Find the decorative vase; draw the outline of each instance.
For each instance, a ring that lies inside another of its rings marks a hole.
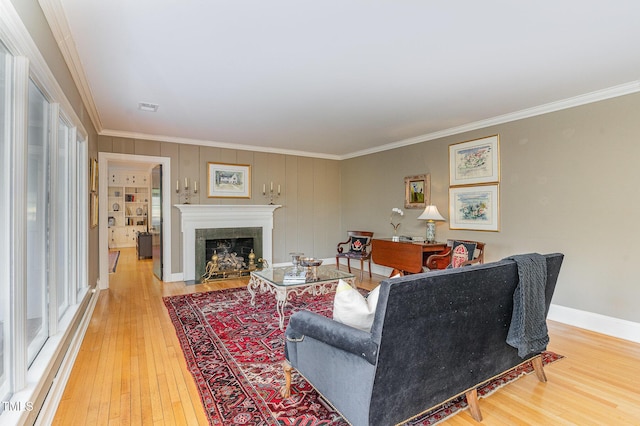
[[[393,232],[392,241],[395,242],[399,242],[399,236],[397,234],[397,229],[399,225],[394,225],[392,224],[394,230]]]

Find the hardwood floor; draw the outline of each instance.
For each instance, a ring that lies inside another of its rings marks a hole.
[[[162,301],[163,296],[221,289],[246,285],[246,279],[188,286],[183,283],[163,283],[153,277],[151,260],[137,261],[134,249],[123,249],[121,253],[116,273],[110,276],[110,289],[101,293],[54,421],[55,425],[203,425],[207,423],[192,376],[187,369],[175,332]],[[640,345],[550,321],[551,350],[566,356],[563,360],[545,367],[548,383],[540,383],[534,375],[524,377],[480,401],[484,425],[640,425]],[[477,424],[468,413],[463,412],[442,424],[451,425]],[[369,281],[366,275],[362,287],[371,289],[383,278],[378,276]]]

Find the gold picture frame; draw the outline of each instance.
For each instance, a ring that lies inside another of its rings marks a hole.
[[[421,175],[409,176],[404,178],[405,186],[405,208],[410,209],[417,209],[421,208],[423,209],[430,204],[430,174],[423,174]]]
[[[90,192],[97,192],[98,190],[98,162],[96,158],[91,158],[90,163]]]
[[[450,186],[457,186],[472,185],[494,183],[499,183],[500,175],[499,134],[459,143],[453,144],[449,146],[449,160]]]
[[[99,215],[98,204],[98,194],[95,192],[91,192],[90,195],[90,228],[94,228],[99,225],[98,224]]]
[[[492,184],[488,185],[481,185],[461,187],[449,187],[449,217],[450,229],[462,230],[491,231],[497,232],[500,230],[499,193],[499,184]]]

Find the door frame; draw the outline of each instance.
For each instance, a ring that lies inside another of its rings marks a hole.
[[[99,186],[99,269],[98,288],[101,290],[109,288],[109,279],[108,244],[109,240],[108,225],[108,209],[109,163],[113,161],[126,162],[147,163],[151,165],[161,164],[163,168],[162,188],[162,214],[165,219],[162,230],[163,272],[164,281],[179,281],[179,279],[173,279],[171,248],[171,194],[170,190],[171,162],[169,157],[163,157],[114,153],[98,152]]]

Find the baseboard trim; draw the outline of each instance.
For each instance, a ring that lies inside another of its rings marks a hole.
[[[551,304],[547,319],[595,332],[618,338],[631,341],[636,343],[640,343],[640,323],[630,321],[572,308]]]
[[[385,277],[389,277],[394,269],[376,264],[373,261],[371,264],[371,271],[373,274],[380,275]],[[358,271],[359,275],[359,261],[353,261],[352,264],[352,268]],[[329,259],[324,259],[324,264],[335,264],[335,258],[331,258]],[[340,261],[340,265],[347,266],[347,261],[343,257]],[[368,272],[368,262],[365,262],[364,269],[365,273]]]

